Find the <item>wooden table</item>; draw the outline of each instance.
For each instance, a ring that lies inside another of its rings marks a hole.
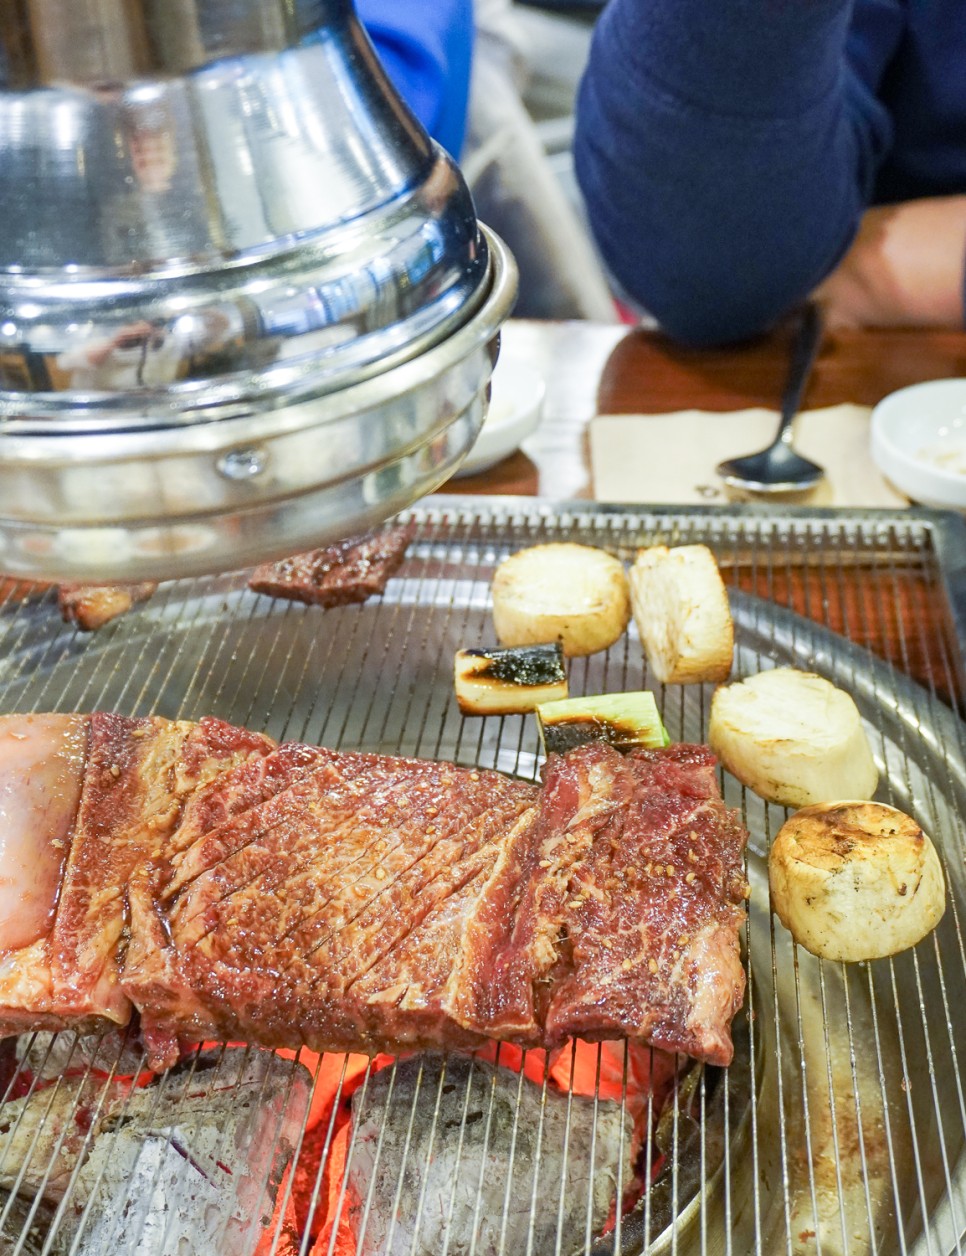
[[[576,323],[513,322],[505,333],[515,352],[522,352],[542,371],[548,388],[543,423],[521,450],[484,474],[449,481],[445,492],[536,495],[558,499],[593,497],[587,441],[588,422],[597,413],[661,413],[692,407],[723,411],[755,406],[778,407],[789,362],[791,326],[758,341],[722,350],[692,350],[677,346],[659,333],[617,326]],[[898,590],[892,615],[877,613],[861,569],[840,596],[831,598],[816,586],[807,566],[787,574],[782,586],[757,587],[761,578],[750,570],[729,572],[735,584],[783,603],[864,644],[903,671],[934,687],[959,709],[962,705],[961,685],[931,665],[950,643],[940,588],[920,572],[909,572]],[[966,375],[966,332],[907,331],[829,333],[819,357],[804,403],[809,407],[849,402],[872,405],[893,390],[924,379]],[[924,613],[929,616],[927,633],[922,627]]]
[[[525,449],[485,473],[452,481],[446,491],[535,495],[563,498],[593,496],[586,442],[587,424],[596,413],[663,413],[691,407],[727,411],[753,406],[778,407],[788,366],[791,328],[784,328],[757,342],[721,350],[691,350],[677,346],[659,333],[593,323],[548,323],[518,321],[510,323],[505,334],[514,351],[523,353],[542,371],[548,387],[543,423],[525,443]],[[901,331],[829,333],[820,355],[804,403],[809,408],[844,402],[872,405],[893,390],[929,378],[966,375],[966,332]]]

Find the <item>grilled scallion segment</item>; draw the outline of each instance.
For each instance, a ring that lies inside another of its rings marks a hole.
[[[602,740],[621,750],[627,750],[635,747],[658,748],[670,744],[670,739],[663,725],[653,696],[650,692],[640,691],[591,696],[539,704],[537,709],[538,721],[545,752],[563,753],[588,741]]]
[[[541,703],[567,698],[568,690],[562,645],[558,642],[503,648],[459,650],[455,657],[454,674],[456,699],[463,714],[514,714],[532,711]]]

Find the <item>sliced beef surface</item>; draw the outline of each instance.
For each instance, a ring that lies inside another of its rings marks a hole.
[[[1,731],[34,758],[47,743],[62,747],[63,762],[53,774],[27,773],[24,832],[50,827],[30,927],[13,930],[0,954],[0,1031],[126,1021],[135,1007],[154,1067],[174,1063],[184,1040],[243,1039],[269,1046],[376,1052],[478,1045],[490,1038],[552,1048],[568,1038],[628,1038],[724,1065],[731,1060],[730,1022],[744,995],[738,931],[744,916],[743,828],[718,795],[713,756],[704,747],[682,746],[624,756],[601,742],[548,758],[542,786],[451,764],[284,744],[212,719],[192,723],[101,714],[4,725]],[[48,806],[50,780],[64,796]]]
[[[629,785],[620,755],[600,743],[564,757],[555,756],[549,762],[538,811],[533,823],[506,843],[499,863],[467,923],[458,981],[453,983],[452,1006],[453,1016],[468,1028],[487,1024],[491,1035],[542,1044],[545,1004],[553,976],[568,963],[572,948],[573,898],[572,882],[576,868],[627,801]]]
[[[138,919],[122,980],[158,1055],[173,1053],[179,1033],[372,1052],[475,1044],[489,1038],[554,1047],[574,1034],[586,1038],[630,1037],[721,1064],[731,1060],[730,1022],[744,994],[737,933],[744,915],[743,828],[719,798],[711,752],[690,745],[626,756],[599,742],[549,760],[542,789],[494,773],[407,759],[282,747],[261,766],[270,777],[273,758],[305,759],[310,765],[271,797],[236,812],[185,848],[168,883],[145,907],[151,944],[144,943]]]
[[[414,525],[405,525],[344,539],[327,546],[256,567],[249,580],[249,586],[256,592],[325,607],[364,602],[370,597],[383,592],[389,579],[399,568],[415,533]]]
[[[186,801],[208,782],[247,758],[266,754],[275,744],[265,737],[208,717],[197,723],[96,713],[81,719],[85,733],[77,811],[67,833],[53,839],[58,848],[59,882],[56,904],[42,935],[26,946],[0,952],[0,1032],[20,1032],[29,1027],[81,1026],[105,1019],[126,1023],[132,1005],[119,986],[119,969],[129,920],[128,893],[133,878],[167,856],[167,842],[179,823]],[[24,792],[43,795],[48,783],[32,774],[24,783]],[[36,833],[42,850],[46,834]]]
[[[736,813],[723,806],[717,787],[714,756],[704,747],[677,745],[662,751],[633,751],[616,769],[627,780],[627,798],[619,810],[619,823],[603,833],[571,869],[569,910],[572,970],[553,986],[546,1018],[546,1037],[554,1043],[572,1036],[611,1037],[618,1033],[718,1063],[731,1061],[730,1023],[742,1001],[744,982],[737,941],[747,890],[742,858],[745,835]],[[551,771],[567,770],[563,764],[554,764]]]
[[[56,982],[76,998],[116,1008],[120,1019],[124,997],[118,985],[117,952],[125,922],[127,885],[138,867],[165,855],[167,838],[177,825],[184,802],[191,794],[237,762],[271,749],[270,740],[209,718],[196,723],[155,718],[134,719],[97,712],[91,718],[87,762],[76,825],[51,938],[52,963]]]
[[[317,1049],[373,1049],[439,1042],[457,1046],[480,1040],[479,1031],[466,1033],[439,1009],[444,985],[457,959],[467,905],[461,899],[497,859],[503,840],[528,821],[539,793],[535,787],[492,772],[456,768],[450,764],[321,751],[315,767],[269,800],[235,816],[207,834],[185,855],[171,884],[159,897],[152,946],[132,946],[123,977],[124,990],[142,1010],[142,1024],[157,1041],[184,1028],[181,1000],[159,1006],[155,985],[172,982],[193,993],[194,1030],[272,1043],[294,1033]],[[430,929],[421,949],[413,936],[429,918],[449,914],[453,928]],[[422,1015],[411,1018],[397,1006],[415,984]]]
[[[742,1000],[745,985],[737,940],[747,889],[741,857],[746,836],[735,813],[723,805],[716,785],[713,754],[703,747],[683,746],[622,756],[601,742],[548,760],[539,814],[487,887],[467,927],[473,942],[462,951],[463,967],[454,997],[454,1016],[467,1027],[488,1026],[493,1036],[529,1040],[553,1047],[574,1036],[591,1039],[627,1036],[723,1065],[731,1059],[730,1023]]]

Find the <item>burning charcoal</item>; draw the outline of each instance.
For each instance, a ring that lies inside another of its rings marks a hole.
[[[21,1196],[10,1198],[8,1192],[0,1191],[0,1215],[4,1216],[0,1228],[0,1256],[66,1256],[70,1243],[59,1235],[51,1242],[51,1228],[53,1224],[53,1210],[46,1205]]]
[[[22,1172],[20,1192],[38,1194],[49,1204],[68,1196],[71,1207],[62,1224],[84,1256],[109,1256],[129,1252],[144,1256],[166,1256],[168,1252],[197,1251],[210,1256],[246,1256],[254,1250],[272,1214],[276,1192],[307,1112],[312,1080],[304,1068],[267,1052],[239,1048],[199,1056],[186,1067],[139,1087],[132,1078],[64,1077],[0,1107],[0,1186],[10,1187]]]
[[[70,1186],[71,1174],[106,1120],[125,1105],[131,1090],[130,1079],[107,1081],[104,1077],[81,1070],[80,1076],[64,1076],[55,1081],[31,1078],[27,1069],[22,1072],[25,1082],[23,1092],[0,1106],[0,1187],[13,1188],[20,1177],[20,1188],[24,1193],[43,1196],[47,1201],[58,1202]]]
[[[532,1251],[570,1250],[583,1244],[589,1206],[593,1232],[601,1230],[615,1202],[619,1159],[624,1156],[623,1183],[630,1182],[631,1121],[625,1117],[622,1134],[620,1105],[603,1099],[595,1107],[593,1099],[566,1095],[548,1085],[545,1105],[543,1088],[507,1069],[462,1057],[429,1056],[412,1058],[376,1073],[353,1098],[354,1147],[348,1169],[350,1221],[361,1256],[435,1256],[444,1249],[454,1256],[501,1251],[525,1253],[532,1224]],[[531,1205],[539,1144],[538,1209]],[[559,1248],[557,1244],[558,1207],[563,1200]],[[565,1185],[563,1155],[569,1120]]]
[[[248,581],[251,589],[269,596],[293,599],[307,604],[328,607],[364,602],[369,597],[383,592],[388,580],[399,568],[414,534],[412,525],[388,528],[382,531],[344,539],[328,546],[257,567]]]
[[[89,1069],[121,1076],[139,1073],[146,1070],[145,1053],[135,1035],[124,1028],[113,1027],[103,1031],[80,1035],[67,1031],[52,1033],[41,1032],[16,1039],[16,1050],[21,1070],[43,1080],[54,1080],[67,1070],[77,1075]]]

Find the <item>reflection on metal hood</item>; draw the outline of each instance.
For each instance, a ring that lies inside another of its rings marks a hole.
[[[459,463],[482,423],[497,331],[513,301],[516,273],[504,247],[477,224],[466,185],[453,161],[427,137],[391,88],[348,0],[39,0],[0,14],[0,347],[0,569],[51,576],[130,579],[233,567],[292,551],[373,522],[441,483]]]

